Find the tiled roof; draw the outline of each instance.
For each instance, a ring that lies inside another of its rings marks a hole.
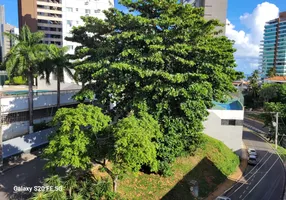
[[[273,77],[267,78],[264,80],[275,81],[286,81],[286,76],[275,76]]]

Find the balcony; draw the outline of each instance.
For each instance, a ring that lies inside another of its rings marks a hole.
[[[49,6],[62,7],[61,1],[59,0],[55,1],[57,0],[37,0],[37,5]]]
[[[38,7],[37,12],[47,13],[56,14],[62,14],[62,11],[54,10],[47,9],[41,8],[39,8]]]

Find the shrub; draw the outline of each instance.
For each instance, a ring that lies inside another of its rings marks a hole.
[[[5,85],[27,85],[27,80],[25,79],[21,76],[16,76],[18,77],[13,77],[11,81],[11,78],[10,80],[6,80],[5,83]]]

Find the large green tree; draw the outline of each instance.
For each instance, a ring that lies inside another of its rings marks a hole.
[[[157,151],[158,147],[156,140],[160,139],[162,135],[159,124],[150,115],[145,112],[140,112],[136,118],[133,114],[113,125],[109,125],[110,118],[102,113],[100,108],[90,105],[81,104],[76,108],[63,108],[58,110],[52,122],[57,129],[55,133],[51,135],[49,145],[44,151],[44,156],[49,159],[46,167],[52,169],[59,167],[65,167],[69,170],[74,171],[84,171],[88,170],[95,164],[99,164],[104,167],[113,180],[113,186],[115,192],[117,185],[118,175],[128,171],[138,172],[143,165],[149,167],[151,171],[156,172],[158,171]],[[105,159],[112,161],[112,169],[106,165]]]
[[[95,83],[86,85],[76,98],[80,100],[94,93],[98,101],[102,106],[105,112],[111,113],[115,116],[114,120],[125,117],[132,111],[139,112],[142,105],[146,105],[148,112],[154,116],[160,123],[164,132],[164,136],[159,142],[160,147],[159,158],[163,166],[185,151],[193,150],[200,141],[200,134],[203,129],[202,121],[206,119],[208,114],[207,109],[212,107],[212,101],[222,101],[226,99],[229,93],[235,91],[232,81],[240,79],[242,75],[234,70],[236,66],[233,54],[235,50],[232,42],[226,36],[219,36],[216,27],[222,25],[216,20],[204,20],[203,15],[203,9],[181,4],[176,0],[122,0],[121,3],[129,9],[130,13],[124,13],[114,8],[104,11],[106,18],[102,20],[90,17],[83,17],[85,24],[73,29],[71,38],[65,39],[82,44],[76,50],[75,59],[82,59],[82,63],[77,66],[78,73],[91,77]],[[116,107],[111,110],[109,104],[116,101]]]
[[[28,91],[29,119],[29,133],[33,132],[33,84],[34,76],[37,76],[39,71],[38,67],[40,62],[45,59],[48,55],[47,48],[49,47],[45,44],[41,44],[41,40],[45,37],[43,32],[38,32],[32,33],[27,25],[26,25],[21,28],[19,35],[9,34],[11,33],[6,33],[10,38],[14,40],[16,45],[12,47],[10,51],[5,58],[3,65],[6,69],[8,76],[10,79],[17,76],[21,76],[28,79],[29,93]]]

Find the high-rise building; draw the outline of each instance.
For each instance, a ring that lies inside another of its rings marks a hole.
[[[0,5],[0,61],[3,61],[4,57],[4,36],[3,32],[4,34],[5,17],[5,9],[3,5]]]
[[[261,51],[260,58],[261,56],[260,69],[262,78],[266,77],[269,70],[273,67],[274,67],[276,71],[276,75],[282,76],[286,76],[286,12],[280,12],[279,17],[273,20],[266,22],[264,32],[264,36],[261,45]]]
[[[4,56],[7,55],[14,44],[14,43],[8,36],[4,35]],[[5,24],[4,27],[4,31],[7,33],[15,34],[19,34],[16,27],[12,25],[8,24]]]
[[[69,53],[73,53],[75,48],[78,44],[66,41],[64,37],[69,36],[73,26],[78,26],[82,24],[81,16],[92,16],[100,18],[104,18],[104,15],[102,11],[114,6],[114,0],[18,0],[19,14],[19,21],[20,29],[23,25],[27,24],[33,32],[38,31],[42,31],[46,34],[43,42],[47,44],[55,44],[59,46],[69,46]]]
[[[186,3],[191,4],[196,7],[203,7],[204,9],[204,15],[205,19],[209,20],[211,19],[215,19],[219,20],[222,24],[226,24],[227,10],[227,6],[228,0],[181,0],[182,3]],[[220,29],[222,30],[222,35],[225,35],[225,27]]]

